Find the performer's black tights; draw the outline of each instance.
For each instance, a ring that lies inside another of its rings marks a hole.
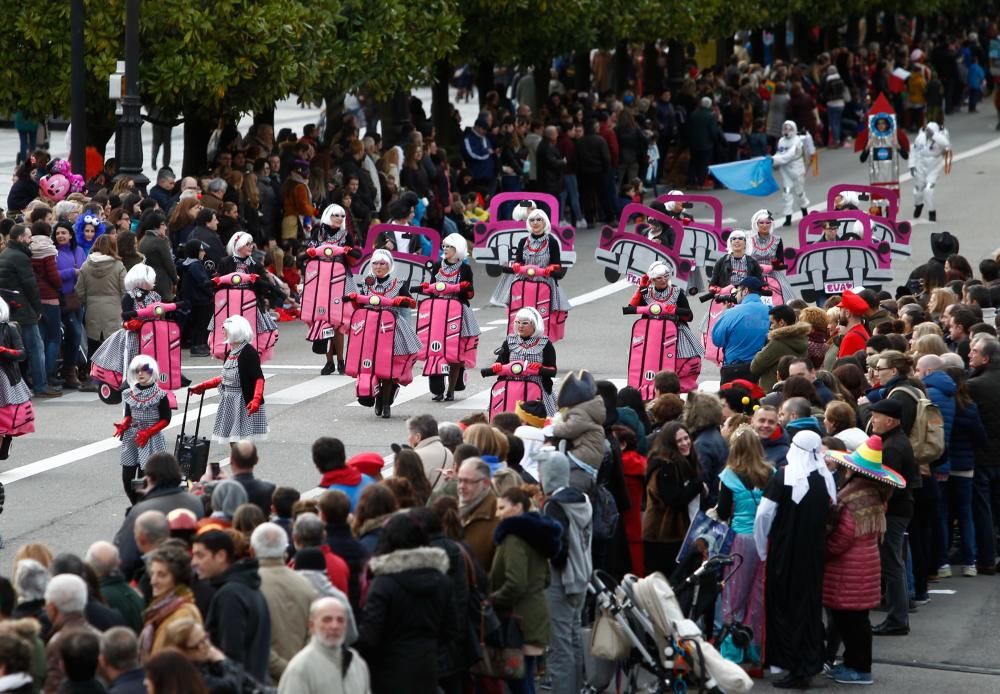
[[[139,479],[144,475],[139,465],[133,466],[122,466],[122,481],[124,490],[133,506],[139,501],[139,495],[133,491],[131,482],[135,479]]]

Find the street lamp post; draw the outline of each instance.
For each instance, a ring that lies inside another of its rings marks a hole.
[[[87,135],[85,46],[85,13],[84,0],[72,0],[71,7],[71,152],[70,158],[72,170],[79,175],[86,177],[86,139]]]
[[[139,0],[126,0],[125,31],[125,81],[126,91],[122,101],[122,115],[120,119],[121,134],[120,139],[121,146],[118,155],[120,173],[133,179],[136,188],[144,191],[150,180],[142,174],[143,162],[141,130],[143,121],[141,114],[141,101],[138,90],[139,43]]]

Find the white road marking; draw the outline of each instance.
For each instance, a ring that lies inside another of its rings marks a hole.
[[[598,300],[604,297],[609,296],[630,287],[635,286],[627,280],[619,280],[618,282],[604,286],[598,289],[591,291],[570,299],[570,306],[575,307]]]
[[[317,377],[305,382],[270,395],[265,394],[265,405],[294,405],[306,400],[314,398],[337,389],[354,383],[354,378],[343,375],[330,375]]]

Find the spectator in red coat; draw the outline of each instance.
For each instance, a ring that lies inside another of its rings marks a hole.
[[[622,449],[622,462],[628,495],[631,502],[630,508],[622,514],[631,559],[632,573],[641,577],[646,575],[644,563],[644,550],[642,536],[642,523],[641,512],[646,469],[646,458],[637,451],[637,438],[635,432],[627,426],[613,425],[612,432]]]
[[[349,566],[343,558],[334,553],[326,541],[325,525],[317,514],[307,512],[299,515],[294,522],[292,532],[293,543],[296,551],[308,548],[318,549],[323,553],[326,564],[326,572],[331,584],[345,594],[348,594],[350,573]],[[294,557],[290,563],[290,568],[296,568]]]
[[[830,673],[837,682],[853,684],[872,684],[872,633],[868,611],[879,604],[881,567],[878,545],[886,529],[885,507],[893,489],[904,486],[903,478],[896,472],[882,465],[882,442],[880,437],[873,436],[853,453],[829,452],[826,460],[840,465],[846,481],[838,493],[832,532],[828,533],[823,591],[823,605],[830,609],[834,623],[840,632],[844,643],[844,661]]]
[[[867,302],[853,291],[849,290],[843,293],[841,302],[838,306],[842,309],[841,320],[841,326],[847,326],[847,331],[841,341],[838,358],[853,356],[856,352],[864,350],[870,335],[863,322],[863,317],[869,309]]]

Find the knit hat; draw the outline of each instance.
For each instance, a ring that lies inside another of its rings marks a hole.
[[[355,455],[348,459],[346,463],[347,467],[374,478],[380,477],[382,469],[385,465],[385,461],[380,454],[373,452],[363,452]]]
[[[570,466],[568,458],[563,454],[555,450],[543,450],[534,454],[533,459],[538,463],[540,483],[545,494],[550,494],[559,489],[569,485],[570,477]]]
[[[597,394],[596,384],[591,374],[585,370],[581,370],[578,375],[574,372],[569,373],[563,382],[558,395],[557,404],[558,408],[568,408],[592,400]]]
[[[735,387],[741,388],[747,391],[753,399],[759,400],[759,399],[764,397],[766,394],[760,386],[745,379],[736,379],[720,386],[720,391],[725,391]]]
[[[865,300],[852,290],[843,292],[839,306],[853,314],[858,316],[862,316],[869,311],[869,306]]]
[[[868,440],[851,453],[836,451],[827,451],[824,458],[866,476],[879,482],[899,488],[905,488],[906,484],[905,479],[897,472],[883,465],[882,440],[880,436],[875,435],[868,438]]]
[[[171,511],[167,514],[167,520],[171,531],[195,531],[197,524],[197,518],[193,512],[188,509],[179,508]]]
[[[544,426],[547,413],[543,402],[539,400],[531,401],[517,401],[515,409],[515,413],[525,425],[537,428]]]
[[[213,511],[221,512],[230,517],[234,515],[236,510],[239,506],[248,502],[248,499],[246,491],[242,484],[232,479],[227,479],[219,482],[214,486],[211,495],[211,504]]]

